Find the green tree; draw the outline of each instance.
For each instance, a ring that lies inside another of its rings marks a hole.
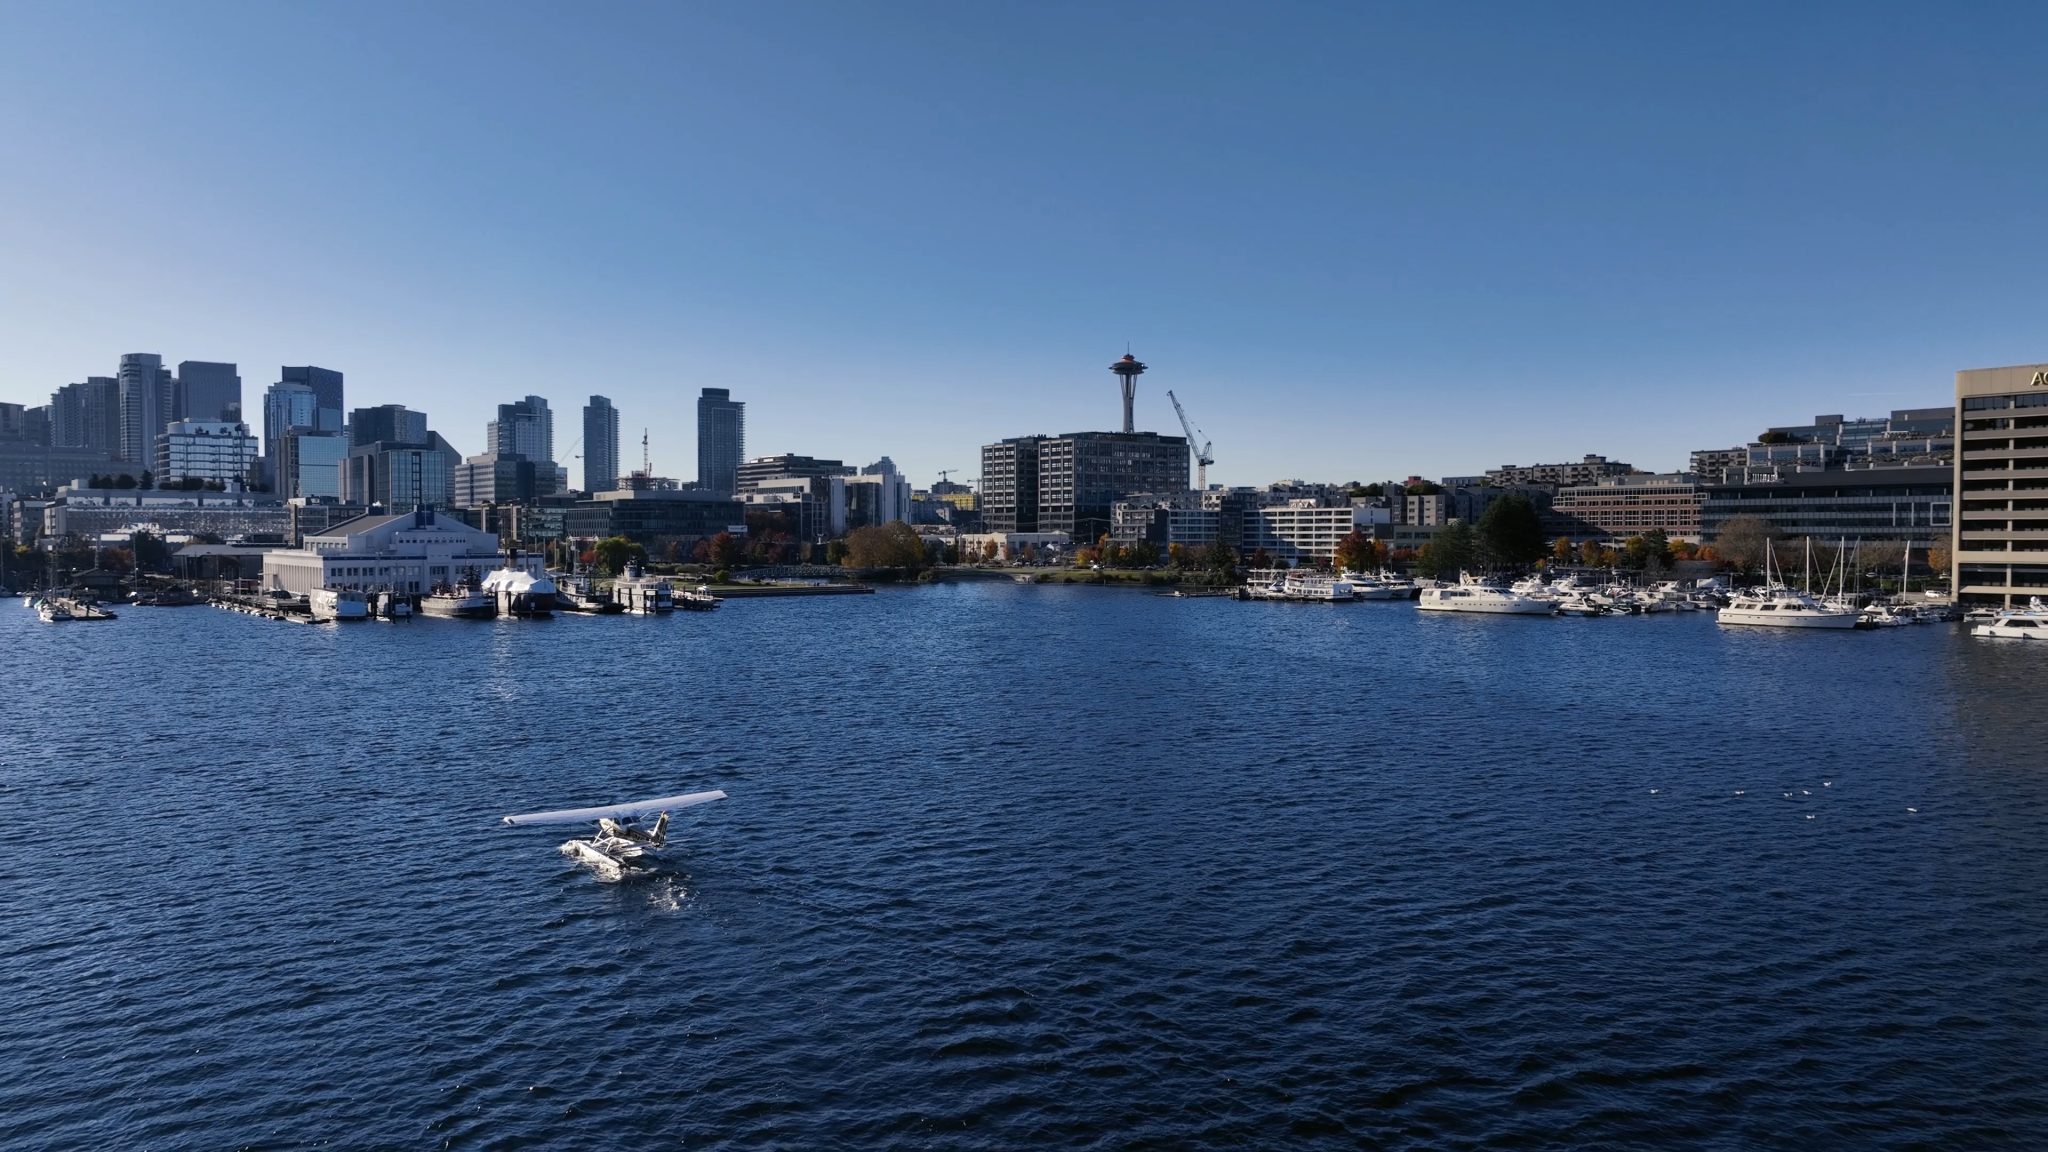
[[[1724,522],[1714,542],[1715,551],[1721,560],[1745,575],[1755,572],[1760,566],[1771,543],[1777,536],[1776,530],[1770,522],[1758,516],[1744,515],[1731,518]]]
[[[1491,565],[1512,568],[1521,568],[1534,563],[1545,555],[1546,547],[1537,510],[1525,496],[1509,495],[1492,501],[1482,513],[1477,528],[1481,558]]]
[[[829,564],[836,565],[842,564],[847,552],[847,544],[842,540],[835,539],[826,544],[826,559]]]
[[[1440,580],[1456,580],[1461,572],[1472,568],[1479,555],[1479,537],[1475,529],[1463,520],[1453,519],[1440,529],[1418,555],[1417,564],[1425,574]]]
[[[123,473],[114,479],[112,487],[121,490],[131,490],[137,488],[137,481],[134,475]]]
[[[1671,556],[1668,538],[1662,529],[1653,529],[1629,538],[1624,544],[1624,554],[1628,567],[1635,570],[1656,572],[1668,567]]]
[[[592,550],[596,563],[606,573],[615,575],[623,571],[628,563],[645,563],[648,557],[645,548],[623,536],[613,536],[597,541]]]
[[[148,470],[144,470],[141,474],[138,483],[139,488],[143,490],[151,490],[154,486],[153,474]]]

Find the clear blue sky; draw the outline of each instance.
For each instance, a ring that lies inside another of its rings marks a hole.
[[[725,385],[749,403],[748,451],[896,459],[922,485],[942,466],[976,472],[978,444],[1006,435],[1115,427],[1119,402],[1107,364],[1129,344],[1153,369],[1140,387],[1139,427],[1175,432],[1169,386],[1215,441],[1219,482],[1438,475],[1601,452],[1656,469],[1816,413],[1949,403],[1956,369],[2047,360],[2048,5],[1238,4],[100,4],[0,2],[0,398],[30,403],[135,351],[239,362],[251,401],[285,362],[345,370],[351,405],[407,402],[467,453],[479,451],[492,405],[532,392],[552,399],[565,458],[589,392],[617,401],[631,459],[646,425],[658,472],[694,476],[694,394]]]

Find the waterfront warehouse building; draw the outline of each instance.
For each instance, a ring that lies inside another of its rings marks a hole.
[[[2048,363],[1963,371],[1956,373],[1957,449],[1952,473],[1957,507],[1951,534],[1952,587],[1962,603],[2022,607],[2032,596],[2048,597]]]
[[[366,515],[305,535],[300,548],[271,550],[264,556],[264,586],[300,596],[321,587],[367,590],[389,590],[417,594],[474,577],[479,579],[506,563],[497,536],[426,508],[393,515]],[[542,574],[542,558],[528,555],[521,563],[537,575]]]

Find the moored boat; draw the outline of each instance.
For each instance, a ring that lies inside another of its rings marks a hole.
[[[490,598],[500,615],[537,618],[550,616],[554,610],[558,594],[557,586],[545,576],[538,576],[523,568],[507,567],[492,571],[485,577],[481,587],[483,594]]]
[[[422,596],[419,602],[421,614],[445,618],[490,619],[497,615],[496,600],[485,594],[474,580],[459,586],[442,586]]]
[[[613,585],[613,599],[628,612],[636,614],[653,614],[672,612],[676,606],[673,588],[667,579],[646,574],[637,563],[629,563]]]
[[[313,619],[323,621],[330,620],[340,622],[364,620],[371,618],[368,598],[360,590],[321,587],[308,592],[308,607]]]
[[[1462,573],[1458,584],[1441,584],[1423,589],[1418,605],[1419,610],[1487,614],[1552,615],[1557,605],[1551,600],[1534,598],[1492,585]]]

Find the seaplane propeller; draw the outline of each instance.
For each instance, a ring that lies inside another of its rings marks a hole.
[[[586,839],[572,839],[560,845],[560,852],[594,869],[602,880],[615,881],[652,871],[667,840],[670,812],[728,798],[723,791],[713,790],[621,804],[504,816],[503,823],[513,826],[596,824],[595,833]],[[651,826],[643,826],[640,821],[651,814],[655,817]]]

